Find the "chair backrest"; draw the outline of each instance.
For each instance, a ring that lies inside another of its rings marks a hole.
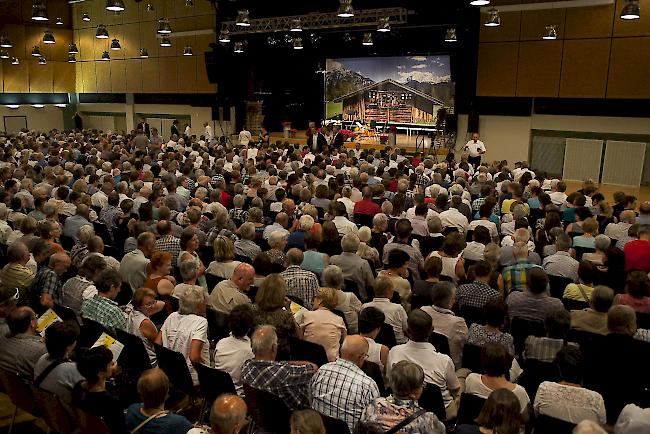
[[[359,300],[363,301],[363,299],[361,296],[357,283],[353,280],[345,279],[344,282],[344,286],[343,290],[346,292],[351,292],[356,295]]]
[[[565,289],[568,284],[573,283],[572,279],[560,276],[548,275],[550,291],[550,295],[556,298],[561,299],[563,295]]]
[[[390,349],[391,348],[397,345],[394,329],[391,325],[384,323],[381,327],[380,331],[375,339],[376,342],[386,346]]]
[[[458,315],[464,318],[466,323],[469,328],[473,323],[477,323],[482,325],[485,324],[484,313],[484,309],[475,306],[463,305],[459,310]]]
[[[486,400],[486,399],[477,396],[469,393],[461,393],[460,404],[457,416],[457,424],[475,424],[475,420],[478,416]]]
[[[122,282],[120,291],[117,296],[115,300],[119,306],[123,306],[127,304],[131,301],[133,294],[133,290],[128,282]]]
[[[650,314],[648,313],[642,313],[638,312],[636,313],[637,323],[637,328],[646,329],[650,329]]]
[[[545,330],[543,322],[539,321],[531,321],[518,317],[514,317],[511,321],[510,333],[513,337],[516,354],[522,354],[524,343],[526,338],[531,335],[536,336],[545,336]]]
[[[386,396],[386,390],[383,375],[381,369],[378,364],[365,360],[361,368],[364,373],[374,380],[378,387],[381,396]]]
[[[208,338],[212,341],[217,341],[225,337],[228,337],[230,332],[228,325],[228,315],[224,313],[218,311],[211,308],[206,308],[206,318],[208,322]]]
[[[466,343],[463,349],[462,366],[464,368],[466,368],[473,372],[482,373],[481,358],[481,353],[482,347],[475,345]]]
[[[77,423],[77,427],[80,433],[105,434],[111,434],[109,429],[103,419],[99,417],[84,411],[77,408],[75,411],[75,416]]]
[[[329,433],[338,434],[350,434],[349,428],[346,422],[342,420],[333,418],[329,416],[319,413],[323,422],[325,428],[325,432],[329,434]]]
[[[76,430],[71,416],[63,405],[59,397],[50,392],[31,386],[32,390],[38,410],[48,427],[59,434],[71,434]]]
[[[371,228],[373,227],[372,220],[373,222],[373,216],[368,214],[364,214],[356,213],[354,215],[354,222],[359,226],[367,226]]]
[[[540,415],[535,419],[534,432],[537,433],[570,434],[572,433],[576,425],[572,423],[548,416],[544,415]]]
[[[562,302],[566,310],[570,311],[573,310],[581,310],[586,308],[589,307],[588,303],[584,301],[582,301],[566,298],[562,298]]]
[[[432,412],[441,420],[446,420],[446,413],[441,391],[438,386],[430,383],[427,383],[424,388],[423,392],[418,402],[419,406],[428,411]]]
[[[55,303],[52,309],[63,321],[68,321],[75,322],[78,326],[79,322],[77,316],[73,310],[68,307]]]
[[[109,231],[107,227],[103,223],[97,222],[93,222],[93,224],[95,235],[99,236],[103,241],[105,245],[112,245],[113,241]]]
[[[328,362],[328,359],[325,350],[322,345],[299,339],[289,336],[288,340],[290,355],[290,360],[299,360],[308,361],[314,363],[318,366],[322,366]]]
[[[79,348],[90,348],[97,340],[102,333],[106,333],[114,337],[115,337],[113,332],[109,330],[101,324],[95,321],[91,320],[87,318],[83,318],[82,323],[80,327],[80,333],[79,337],[77,341]]]
[[[229,374],[223,371],[206,366],[202,364],[194,364],[195,368],[197,372],[199,381],[201,395],[206,399],[208,407],[223,393],[236,394],[236,390],[232,380]]]
[[[141,338],[120,329],[116,329],[117,340],[125,346],[118,359],[118,363],[122,368],[127,369],[139,376],[139,374],[151,368],[151,362],[147,351]]]
[[[286,434],[290,431],[289,426],[289,419],[290,413],[284,402],[276,396],[266,391],[254,388],[244,383],[245,400],[248,407],[248,411],[255,423],[255,433],[263,433]]]
[[[212,292],[218,283],[226,279],[222,277],[214,275],[215,274],[206,273],[205,276],[206,279],[206,283],[208,287],[208,292]]]
[[[540,384],[544,381],[559,381],[559,372],[556,363],[543,362],[538,360],[531,359],[526,361],[524,371],[517,380],[518,384],[525,388],[529,396],[535,397]]]
[[[576,253],[576,260],[580,261],[585,253],[593,253],[595,252],[595,248],[580,247],[573,247]]]
[[[165,372],[173,386],[180,391],[189,395],[193,394],[193,382],[185,358],[182,354],[159,345],[154,345],[159,368]]]
[[[27,412],[28,413],[35,414],[36,410],[34,397],[30,386],[26,380],[22,378],[19,374],[0,368],[0,383],[2,383],[5,391],[15,406]]]
[[[450,356],[450,349],[448,340],[447,336],[441,334],[434,331],[430,336],[429,341],[435,348],[438,353],[446,354],[446,355]]]

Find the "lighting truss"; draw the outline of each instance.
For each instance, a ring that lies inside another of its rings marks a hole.
[[[388,17],[390,24],[406,24],[408,12],[406,8],[388,8],[356,10],[353,18],[342,18],[338,16],[336,11],[325,13],[312,13],[305,15],[299,15],[263,18],[250,19],[250,27],[237,26],[235,21],[222,22],[221,31],[228,30],[231,36],[252,34],[286,32],[290,32],[295,19],[299,19],[303,29],[308,30],[317,30],[356,27],[377,27],[381,20]]]

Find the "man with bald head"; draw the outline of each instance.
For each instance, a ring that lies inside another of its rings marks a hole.
[[[65,253],[56,253],[49,258],[48,266],[39,268],[31,287],[32,306],[41,306],[46,309],[54,307],[54,303],[63,304],[63,298],[62,283],[60,277],[67,271],[71,264],[71,258]]]
[[[209,304],[216,310],[223,313],[229,314],[234,307],[240,304],[251,304],[251,300],[246,294],[250,286],[253,282],[255,271],[251,265],[246,263],[242,263],[236,267],[230,279],[219,282],[211,292],[209,298]]]
[[[212,408],[210,416],[210,421],[211,429],[213,434],[238,434],[243,430],[247,423],[246,419],[247,411],[247,406],[243,399],[236,395],[228,394],[223,394],[214,402]]]
[[[372,400],[379,397],[379,391],[376,382],[360,369],[368,355],[369,345],[365,338],[359,335],[351,335],[346,337],[341,347],[340,356],[336,361],[323,365],[314,376],[310,383],[310,389],[312,398],[311,407],[315,410],[330,417],[345,421],[348,425],[350,432],[354,432],[354,427],[360,419],[363,411]]]
[[[157,231],[160,237],[155,243],[155,251],[168,252],[172,254],[172,265],[175,265],[181,250],[180,245],[180,239],[174,236],[173,233],[172,222],[168,220],[160,220],[156,226]]]

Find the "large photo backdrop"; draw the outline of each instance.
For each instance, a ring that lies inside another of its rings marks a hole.
[[[454,91],[451,77],[449,56],[411,56],[409,57],[382,57],[335,59],[327,59],[326,65],[325,82],[326,115],[328,119],[338,119],[348,122],[352,121],[386,123],[421,124],[430,125],[436,123],[436,118],[439,108],[453,108]]]

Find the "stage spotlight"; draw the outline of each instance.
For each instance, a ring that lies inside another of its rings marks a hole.
[[[68,59],[68,63],[76,63],[76,58],[75,54],[69,54]]]
[[[484,26],[489,27],[496,27],[500,26],[501,22],[500,16],[499,15],[499,11],[494,8],[489,11],[490,15],[488,19],[484,24]]]
[[[301,36],[293,39],[293,49],[296,50],[301,50],[304,48],[303,45]]]
[[[61,18],[59,17],[57,17],[55,23],[57,25],[62,25],[64,24]]]
[[[158,21],[157,28],[157,33],[160,34],[171,34],[172,30],[168,19],[164,18],[160,18]]]
[[[456,28],[450,28],[446,30],[445,42],[457,42]]]
[[[105,8],[107,10],[115,12],[120,12],[125,10],[125,8],[123,0],[107,0]]]
[[[234,52],[239,54],[244,53],[244,49],[243,44],[242,42],[235,42],[234,45]]]
[[[230,36],[229,30],[225,29],[221,31],[219,37],[219,42],[223,43],[227,43],[231,41]]]
[[[547,25],[544,32],[543,37],[544,40],[553,40],[557,39],[557,31],[555,25]]]
[[[47,29],[44,33],[43,39],[42,40],[44,44],[55,44],[55,42],[56,42],[53,34],[52,31],[48,30]]]
[[[87,13],[83,13],[82,17],[82,21],[86,22],[90,22],[91,20],[91,18]]]
[[[490,4],[490,0],[471,0],[470,3],[470,5],[475,6],[485,6]]]
[[[354,16],[354,9],[352,5],[352,0],[340,0],[340,5],[338,10],[337,15],[342,18],[350,18]]]
[[[389,17],[384,17],[380,19],[377,30],[379,32],[390,32],[391,30]]]
[[[32,50],[31,55],[35,57],[41,57],[40,47],[38,46],[34,46]]]
[[[640,18],[640,6],[638,0],[626,0],[626,3],[621,12],[620,18],[624,20],[634,20]]]
[[[7,104],[6,107],[10,109],[16,109],[20,108],[20,105],[14,104]]]
[[[120,50],[121,48],[121,47],[120,43],[118,39],[113,39],[111,42],[110,49],[113,50]]]
[[[42,104],[31,104],[32,107],[37,108],[43,108],[46,106]]]
[[[193,0],[186,0],[185,2],[185,6],[188,7],[193,7],[194,5]]]
[[[66,104],[58,103],[53,105],[56,107],[61,108],[65,108],[67,105]]]
[[[107,29],[105,25],[101,24],[100,23],[97,27],[96,34],[96,38],[99,39],[107,39],[109,38],[109,34]]]
[[[69,46],[68,53],[71,54],[78,54],[78,49],[76,45],[76,43],[70,43]]]
[[[297,19],[293,19],[292,22],[290,31],[293,32],[301,32],[303,31],[300,18],[295,18]]]
[[[46,65],[47,62],[45,58],[44,57],[40,57],[38,61],[38,64],[41,65]]]
[[[110,59],[110,55],[108,51],[104,51],[101,57],[101,60],[104,61],[109,61]]]
[[[373,41],[372,34],[368,32],[366,33],[364,33],[362,43],[362,45],[367,46],[371,46],[374,44]]]
[[[239,10],[238,13],[236,21],[236,26],[247,27],[251,26],[250,25],[249,12],[247,9],[242,9],[244,10]]]
[[[0,38],[0,48],[12,48],[13,46],[9,39],[7,37],[3,36],[1,37]]]
[[[12,57],[11,60],[11,65],[19,65],[20,63],[19,59],[16,57]]]
[[[184,49],[183,56],[193,56],[193,51],[191,47],[192,46],[186,46]]]
[[[9,52],[7,50],[3,49],[1,50],[0,51],[0,59],[9,59],[10,57]]]
[[[48,21],[49,19],[46,8],[45,4],[39,1],[35,1],[32,6],[32,14],[31,19],[34,21]]]
[[[172,44],[171,40],[167,37],[162,37],[160,41],[160,46],[163,47],[171,47],[172,45]]]
[[[141,48],[140,51],[139,57],[142,58],[147,58],[149,57],[148,50],[145,48]]]
[[[146,11],[149,12],[154,12],[155,10],[154,5],[151,3],[147,3],[146,7]]]

